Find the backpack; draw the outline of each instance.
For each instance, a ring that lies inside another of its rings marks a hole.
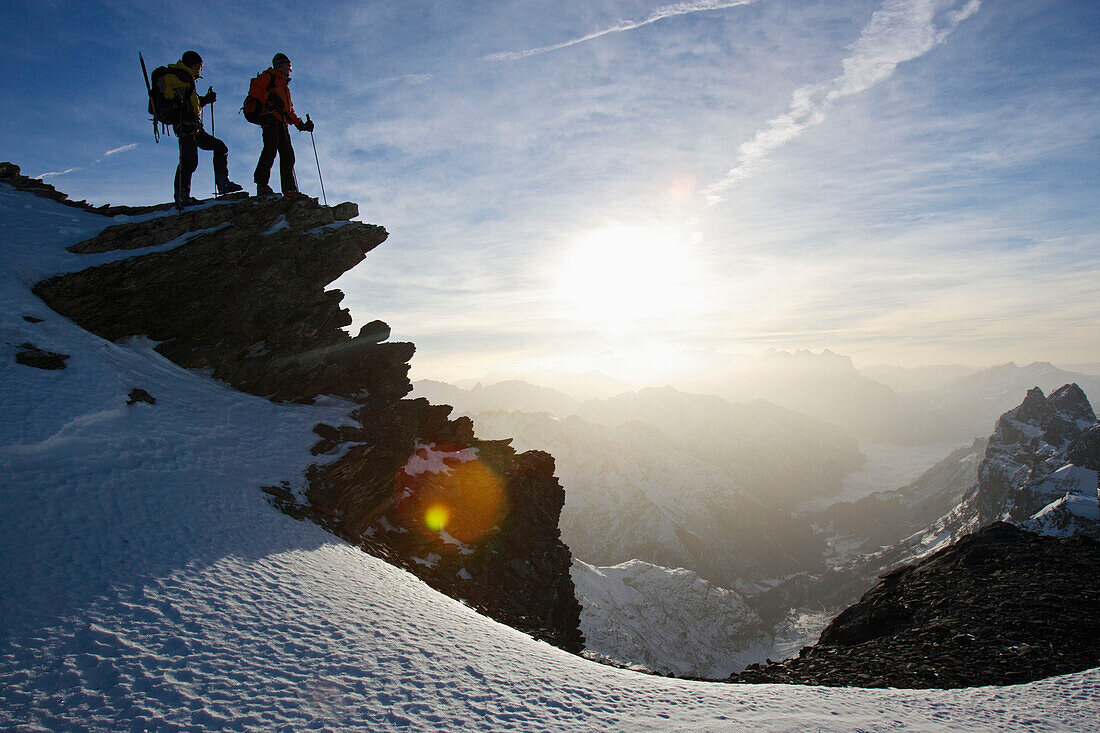
[[[251,80],[248,94],[245,98],[241,109],[246,120],[253,124],[262,125],[260,118],[267,110],[267,104],[270,91],[275,84],[275,78],[265,70]],[[261,79],[265,76],[269,77],[266,86]]]
[[[148,113],[157,121],[167,125],[176,125],[181,123],[182,117],[181,113],[183,100],[176,97],[169,99],[164,96],[164,84],[163,77],[168,74],[174,75],[182,81],[188,83],[192,80],[188,76],[186,80],[181,71],[163,66],[159,66],[152,72],[149,93]]]

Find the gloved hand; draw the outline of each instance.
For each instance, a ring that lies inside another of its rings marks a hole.
[[[307,119],[307,121],[301,124],[298,129],[301,131],[312,132],[314,129],[314,123],[310,120]]]
[[[205,106],[216,101],[216,91],[215,93],[212,88],[209,89],[207,94],[200,97],[200,103]]]

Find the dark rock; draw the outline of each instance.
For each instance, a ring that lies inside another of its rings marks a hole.
[[[43,319],[27,315],[24,315],[23,318],[25,321],[33,324],[42,323]]]
[[[964,538],[920,563],[888,574],[856,604],[840,615],[825,629],[816,645],[803,649],[798,658],[747,670],[730,679],[739,682],[776,682],[839,686],[936,688],[1013,684],[1096,667],[1100,662],[1100,636],[1094,632],[1100,620],[1100,579],[1094,571],[1100,559],[1100,543],[1084,535],[1063,539],[1039,536],[1005,523],[997,523]]]
[[[1076,384],[1067,384],[1045,398],[1038,387],[1031,389],[1021,405],[1001,416],[987,447],[986,456],[979,469],[979,484],[974,502],[980,525],[1004,518],[1016,522],[1022,521],[1043,507],[1050,499],[1021,490],[1035,483],[1057,466],[1052,465],[1083,432],[1083,425],[1096,423],[1096,417],[1086,396]]]
[[[313,431],[321,437],[334,442],[339,442],[340,438],[340,431],[336,427],[328,425],[324,423],[318,423],[313,427]]]
[[[578,652],[584,647],[579,630],[579,610],[569,572],[571,557],[556,528],[565,493],[553,475],[553,458],[539,451],[516,455],[506,441],[478,441],[468,418],[449,419],[450,406],[434,406],[418,398],[383,406],[366,404],[358,413],[369,420],[360,433],[365,442],[352,446],[339,461],[309,469],[308,510],[317,521],[371,553],[398,564],[445,593],[462,599],[487,615],[568,650]],[[449,472],[410,475],[404,469],[413,455],[431,450],[457,454],[471,451],[477,455],[473,460],[445,459]],[[426,517],[434,505],[446,503],[453,523],[447,525],[448,536],[429,526]],[[338,437],[325,428],[328,439]]]
[[[128,405],[132,405],[138,402],[144,402],[152,405],[156,405],[156,399],[145,390],[140,388],[135,388],[129,393],[127,403]]]
[[[332,208],[334,221],[347,221],[352,219],[359,215],[358,205],[353,202],[343,202]]]
[[[349,313],[338,306],[343,294],[323,287],[359,261],[388,235],[382,227],[350,222],[335,230],[317,226],[332,220],[331,210],[307,200],[276,200],[222,205],[138,223],[116,225],[73,249],[89,251],[147,245],[178,238],[191,227],[216,230],[203,233],[168,251],[146,254],[44,281],[34,291],[53,308],[98,335],[113,340],[144,334],[159,343],[156,350],[185,367],[212,370],[214,376],[248,392],[284,400],[309,401],[321,393],[352,397],[368,394],[396,400],[412,389],[406,377],[414,346],[350,338],[342,329],[352,321]],[[271,232],[275,222],[284,220],[290,227]]]
[[[1092,426],[1081,433],[1067,449],[1067,458],[1075,465],[1095,471],[1100,471],[1100,424]]]
[[[0,181],[7,183],[19,190],[26,191],[35,195],[53,200],[65,205],[85,209],[91,208],[84,202],[72,202],[67,200],[69,196],[58,191],[51,185],[40,180],[27,177],[21,174],[18,166],[8,162],[2,162],[0,166]]]
[[[373,342],[379,342],[387,340],[390,336],[391,330],[387,324],[379,320],[375,320],[364,325],[359,331],[358,338]]]
[[[45,351],[30,343],[23,343],[21,351],[17,352],[15,358],[16,362],[28,366],[45,370],[58,370],[66,368],[66,360],[71,357],[67,354]]]

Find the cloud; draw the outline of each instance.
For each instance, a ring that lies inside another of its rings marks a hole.
[[[757,0],[696,0],[676,3],[659,7],[643,20],[633,21],[621,21],[610,27],[586,35],[553,45],[518,51],[493,53],[482,58],[488,61],[512,61],[558,50],[585,42],[610,34],[631,30],[648,25],[667,18],[700,12],[724,9],[751,4]]]
[[[120,153],[128,151],[138,147],[138,143],[133,143],[109,150],[103,153],[101,159]]]
[[[108,157],[124,152],[135,149],[138,145],[138,143],[133,143],[119,147],[104,152],[101,157],[96,160],[95,163],[100,163]]]
[[[52,177],[61,176],[81,170],[83,169],[79,167],[75,167],[60,171],[54,171],[43,173],[38,176],[39,179],[44,180],[48,177]]]
[[[391,83],[406,83],[414,86],[423,84],[433,79],[435,75],[428,73],[411,73],[397,76],[386,77],[379,82],[380,84]]]
[[[795,90],[788,111],[772,119],[749,140],[739,147],[737,164],[726,173],[722,180],[706,188],[703,193],[711,205],[724,199],[722,194],[739,181],[750,176],[760,169],[769,154],[800,136],[805,129],[824,120],[829,109],[839,100],[866,90],[889,78],[899,63],[921,57],[943,42],[960,23],[978,11],[982,0],[968,0],[959,10],[949,10],[940,18],[939,13],[957,0],[887,0],[874,14],[856,42],[850,48],[852,54],[842,61],[843,73],[824,83],[805,85]]]

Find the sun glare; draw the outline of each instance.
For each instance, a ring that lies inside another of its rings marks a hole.
[[[699,270],[692,254],[693,236],[664,226],[653,228],[634,225],[612,225],[586,232],[567,254],[559,276],[558,291],[567,317],[614,332],[628,332],[644,329],[697,313],[699,300],[698,283]]]

